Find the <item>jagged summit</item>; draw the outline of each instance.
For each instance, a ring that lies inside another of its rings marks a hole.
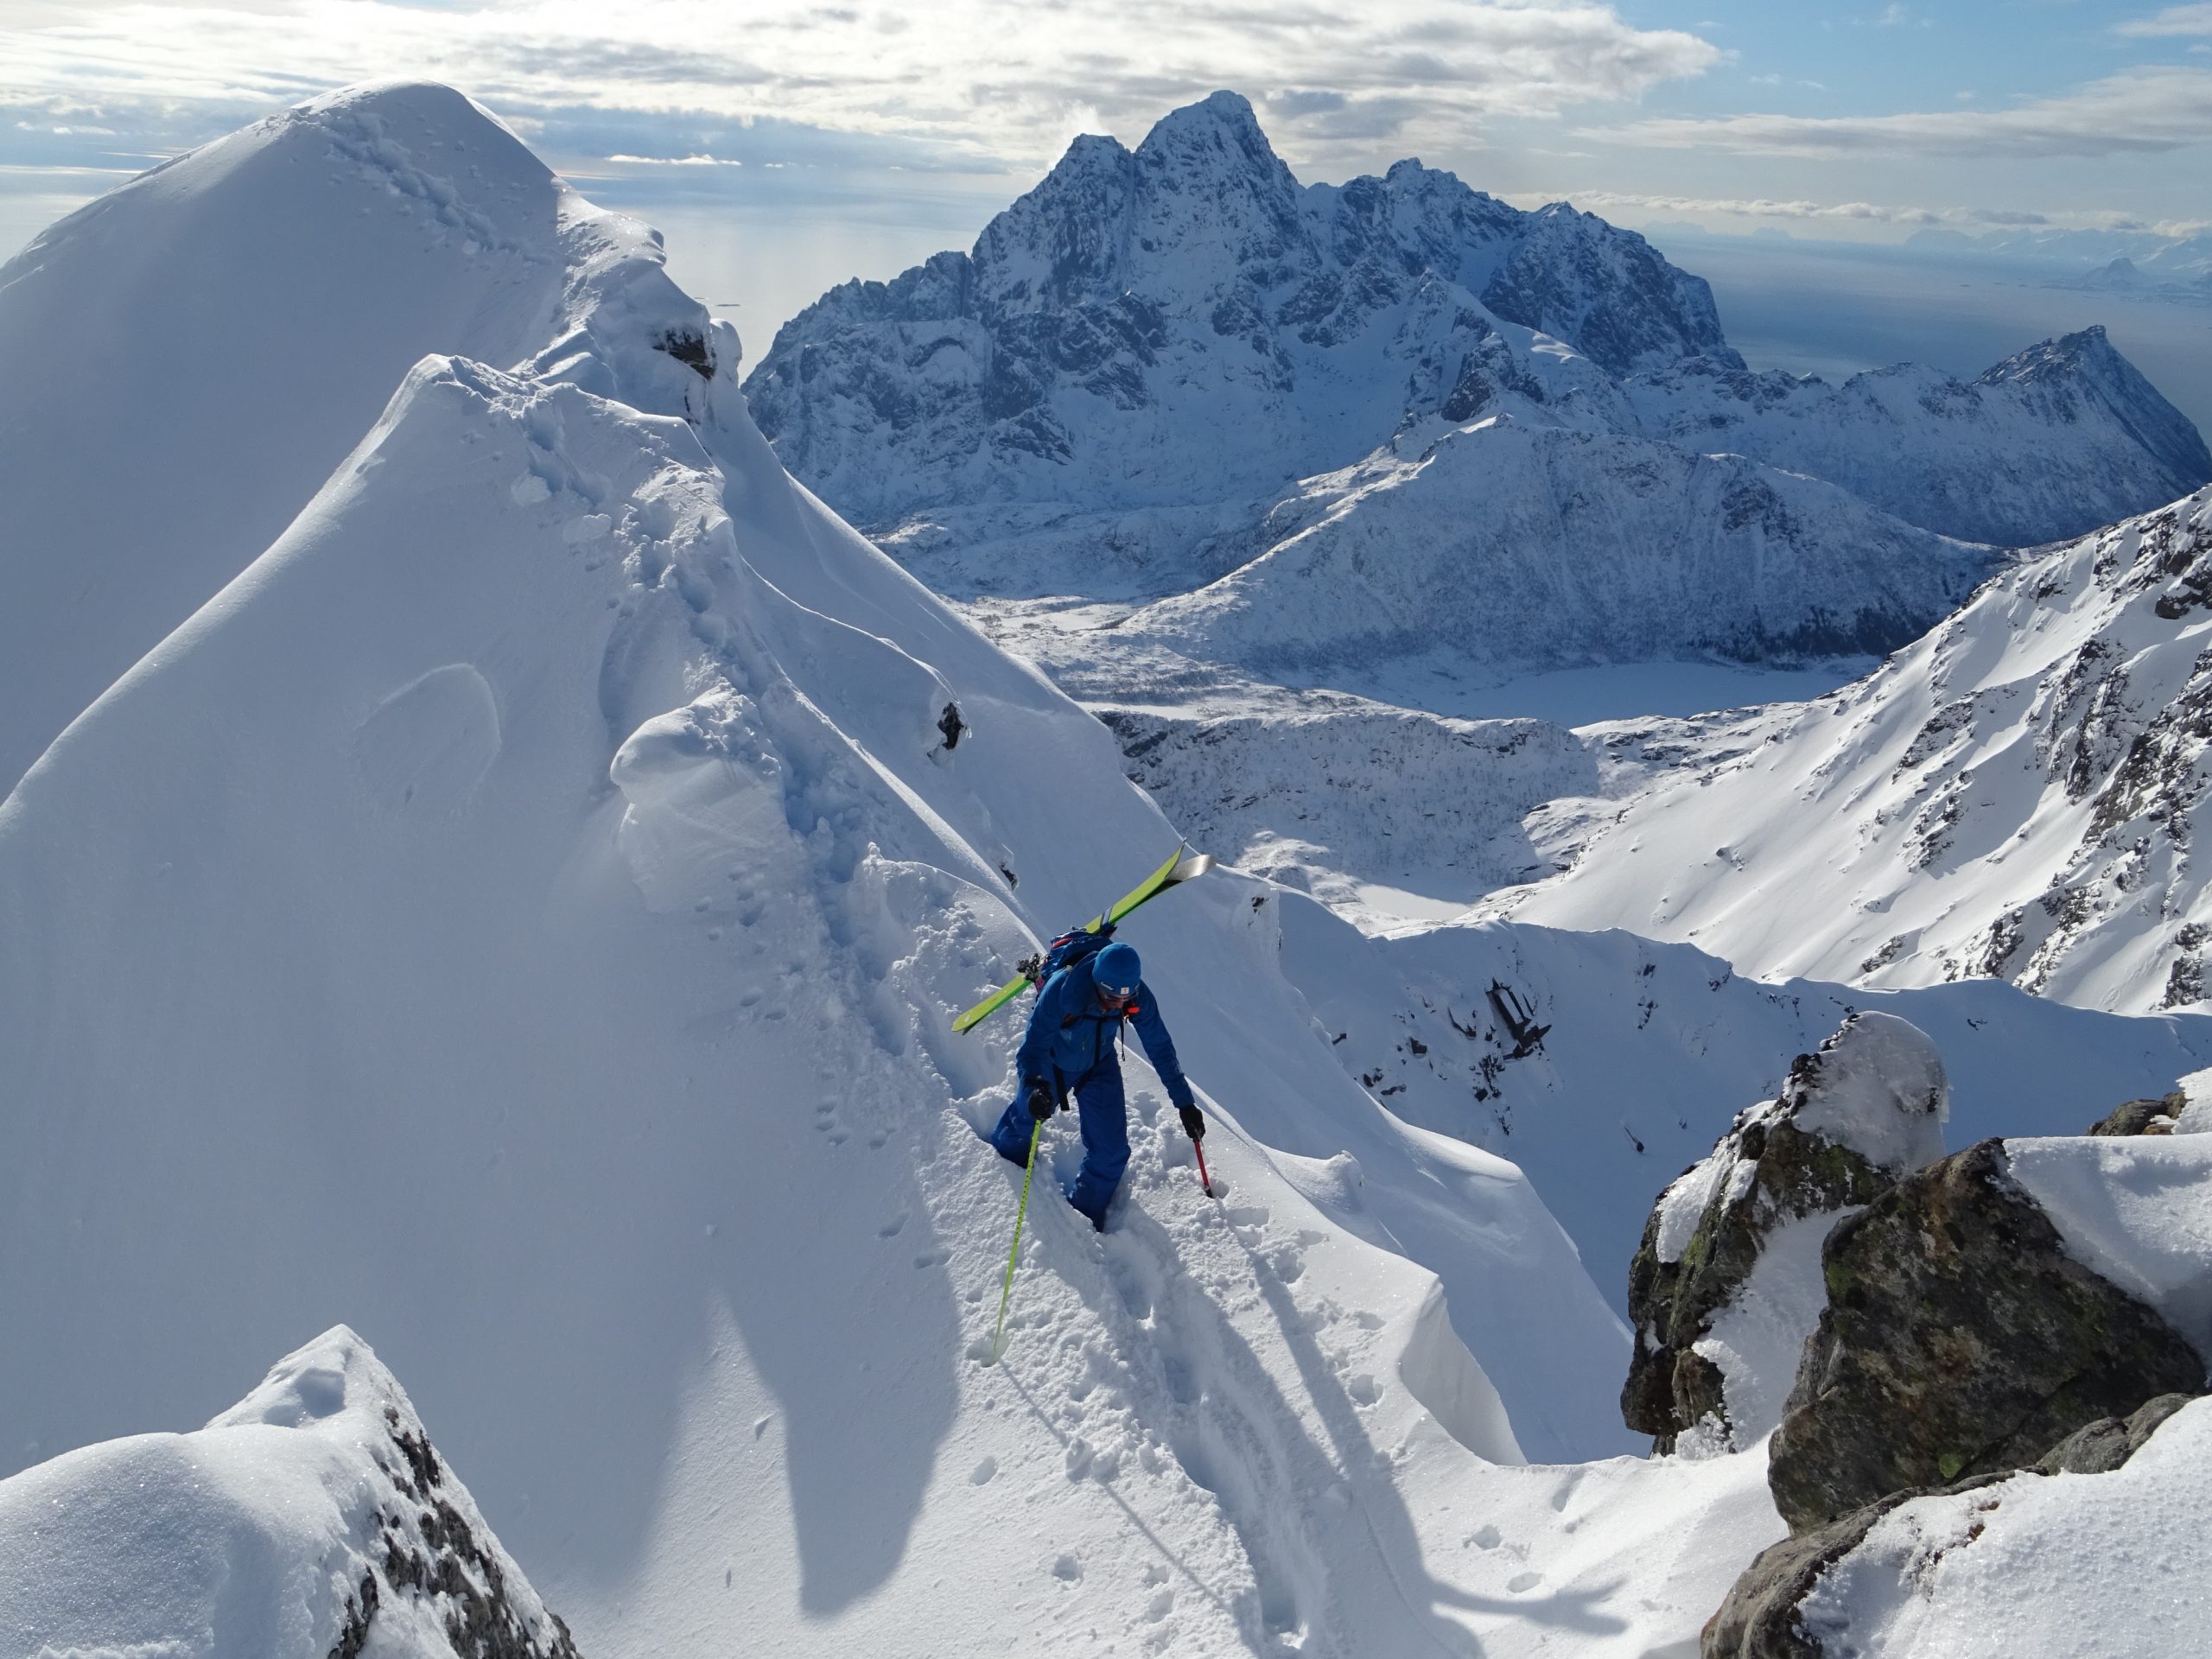
[[[881,526],[908,512],[964,504],[1069,501],[1082,507],[1179,506],[1268,494],[1294,478],[1351,461],[1412,419],[1433,417],[1460,377],[1462,359],[1502,337],[1517,365],[1507,378],[1599,396],[1606,374],[1694,352],[1729,356],[1707,289],[1632,237],[1582,216],[1529,215],[1414,162],[1340,185],[1301,186],[1270,147],[1247,99],[1225,92],[1166,116],[1133,152],[1109,138],[1079,138],[1046,178],[986,226],[969,256],[942,255],[885,284],[844,284],[786,325],[747,387],[758,418],[788,465],[863,522]],[[1549,334],[1583,354],[1533,363],[1535,331]]]

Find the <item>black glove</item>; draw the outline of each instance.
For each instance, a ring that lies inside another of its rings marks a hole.
[[[1041,1122],[1053,1115],[1057,1109],[1057,1103],[1052,1090],[1042,1078],[1033,1078],[1029,1081],[1027,1102],[1029,1109],[1033,1118]]]
[[[1205,1132],[1205,1120],[1198,1108],[1193,1103],[1186,1103],[1179,1108],[1182,1125],[1187,1135],[1195,1141],[1202,1139]]]

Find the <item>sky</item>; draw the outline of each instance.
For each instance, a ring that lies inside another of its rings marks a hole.
[[[2183,234],[2212,224],[2212,3],[2146,4],[2115,0],[1433,0],[1420,8],[1343,0],[941,0],[929,7],[763,0],[0,0],[0,257],[61,213],[164,156],[346,81],[401,74],[451,80],[496,111],[596,200],[641,213],[668,232],[677,277],[769,327],[842,275],[886,276],[941,247],[961,246],[1081,132],[1106,130],[1134,144],[1162,112],[1225,85],[1249,95],[1277,148],[1302,179],[1340,180],[1411,154],[1523,206],[1563,197],[1623,223],[1894,242],[1917,230],[2143,226]]]

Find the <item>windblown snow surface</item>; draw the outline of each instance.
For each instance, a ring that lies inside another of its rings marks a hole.
[[[343,1320],[378,1344],[505,1544],[588,1653],[1685,1653],[1737,1571],[1779,1533],[1758,1451],[1704,1460],[1634,1459],[1614,1408],[1630,1340],[1612,1303],[1649,1199],[1835,1020],[1834,988],[1749,986],[1694,950],[1503,925],[1370,940],[1299,893],[1227,872],[1162,899],[1129,928],[1212,1119],[1211,1199],[1143,1063],[1130,1058],[1135,1163],[1109,1231],[1095,1236],[1052,1192],[1077,1155],[1065,1121],[1049,1128],[1001,1360],[986,1363],[1020,1175],[977,1138],[1007,1096],[1018,1014],[957,1039],[947,1021],[1045,937],[1124,889],[1177,839],[1100,724],[979,635],[789,479],[753,424],[736,383],[737,340],[667,282],[651,233],[577,201],[476,109],[442,88],[387,85],[334,96],[167,168],[41,242],[88,277],[40,290],[39,328],[81,336],[108,321],[92,235],[130,249],[165,224],[285,225],[283,246],[215,236],[194,277],[242,317],[329,256],[393,286],[503,245],[548,263],[537,321],[480,358],[424,337],[365,432],[258,557],[251,503],[207,532],[216,593],[96,699],[0,804],[0,1562],[53,1560],[40,1500],[86,1491],[133,1454],[73,1447],[206,1421],[276,1357]],[[2045,1128],[2212,1063],[2204,1020],[2052,1011],[2005,986],[1888,999],[1943,1044],[1963,1122]],[[220,415],[294,388],[254,348],[163,391],[248,471],[255,437]],[[155,422],[48,458],[84,499],[175,461]],[[1509,980],[1551,1033],[1516,1060],[1468,999]],[[397,191],[385,238],[339,240],[359,213],[362,130]],[[180,1573],[206,1542],[181,1527],[145,1566]],[[72,1623],[78,1649],[154,1640]]]

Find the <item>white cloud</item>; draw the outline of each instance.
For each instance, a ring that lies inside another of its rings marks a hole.
[[[105,105],[276,105],[347,81],[402,73],[454,80],[493,105],[772,118],[857,133],[928,138],[1024,163],[1052,157],[1079,112],[1132,138],[1168,108],[1225,85],[1253,92],[1290,149],[1389,137],[1452,145],[1499,116],[1553,116],[1705,73],[1724,54],[1694,32],[1637,27],[1597,0],[1444,0],[1415,17],[1342,0],[1103,0],[1052,7],[1025,0],[940,0],[920,28],[885,3],[825,8],[805,0],[632,0],[617,13],[600,0],[482,0],[431,7],[380,0],[84,1],[0,29],[0,104],[66,97]]]
[[[677,157],[640,156],[617,152],[602,158],[610,162],[641,165],[695,167],[741,167],[745,164],[741,159],[719,157],[702,154]]]
[[[1750,154],[1827,157],[1872,155],[2031,157],[2166,151],[2212,141],[2212,72],[2193,67],[2149,65],[2088,84],[2060,97],[2031,101],[2011,108],[1941,111],[1873,117],[1813,118],[1753,114],[1705,118],[1665,118],[1633,123],[1596,135],[1627,143]]]
[[[1851,221],[1920,228],[2133,230],[2178,238],[2212,230],[2212,220],[2172,220],[2148,223],[2113,212],[2029,212],[1974,207],[1919,207],[1856,201],[1840,203],[1758,198],[1716,198],[1593,191],[1571,192],[1567,198],[1586,209],[1802,221]]]
[[[2192,3],[2168,7],[2152,16],[2125,22],[2117,26],[2116,33],[2130,37],[2149,37],[2212,35],[2212,3]]]

